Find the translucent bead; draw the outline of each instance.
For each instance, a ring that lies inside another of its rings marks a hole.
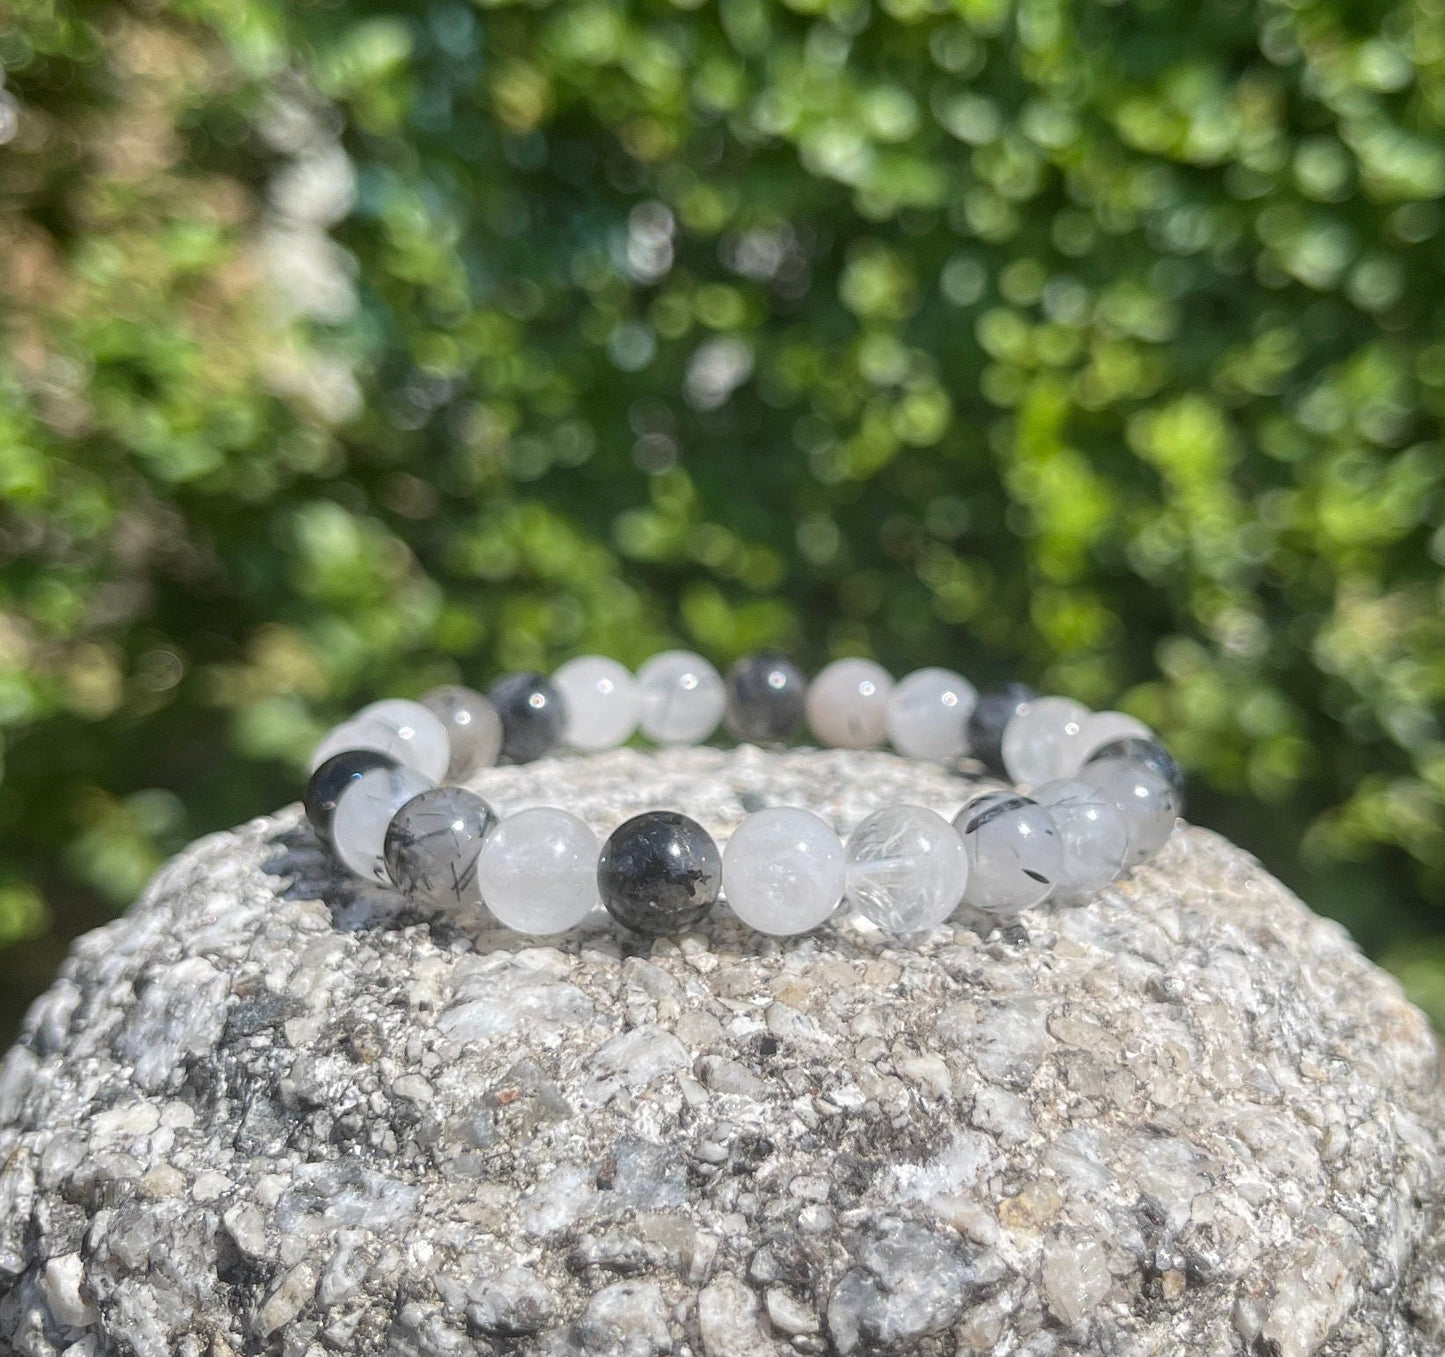
[[[1182,809],[1182,796],[1156,767],[1123,756],[1090,760],[1079,773],[1079,779],[1096,788],[1101,796],[1121,811],[1128,831],[1128,864],[1133,866],[1151,857],[1169,840]]]
[[[1072,778],[1088,759],[1102,747],[1115,741],[1128,738],[1154,739],[1153,732],[1138,719],[1122,712],[1106,711],[1089,714],[1079,725],[1077,733],[1065,741],[1061,751],[1059,777]]]
[[[313,750],[309,761],[308,772],[313,773],[331,758],[340,753],[363,750],[384,754],[396,762],[410,766],[411,754],[402,739],[393,728],[378,721],[363,721],[353,718],[331,729]]]
[[[1128,852],[1128,831],[1122,813],[1092,785],[1075,779],[1061,779],[1046,784],[1035,791],[1035,800],[1049,809],[1059,834],[1062,851],[1061,872],[1049,900],[1066,906],[1086,903],[1117,878],[1125,865]]]
[[[504,818],[486,837],[477,859],[477,882],[483,902],[500,923],[519,932],[542,936],[563,932],[581,923],[599,903],[597,884],[598,836],[577,816],[558,808],[536,807]]]
[[[1023,683],[1011,683],[1002,688],[983,693],[978,699],[969,718],[967,734],[969,753],[984,764],[989,771],[1000,777],[1006,776],[1001,749],[1003,734],[1009,722],[1040,694]]]
[[[765,654],[741,659],[729,669],[726,679],[727,700],[726,721],[728,730],[737,740],[758,744],[781,743],[791,738],[802,723],[806,701],[807,683],[801,671],[790,660],[777,655]]]
[[[503,727],[502,755],[515,763],[531,762],[553,751],[561,742],[567,719],[564,700],[545,675],[533,670],[505,675],[489,688],[488,696],[498,713]]]
[[[1083,704],[1064,697],[1042,697],[1033,701],[1010,720],[1004,731],[1001,746],[1004,765],[1010,779],[1022,787],[1033,787],[1061,776],[1069,744],[1077,736],[1083,722],[1090,713]]]
[[[947,821],[930,809],[909,805],[893,805],[873,812],[858,825],[847,842],[847,895],[866,917],[889,932],[909,933],[937,926],[952,914],[964,895],[968,866],[959,838]]]
[[[385,837],[383,855],[390,881],[404,894],[420,903],[447,907],[477,900],[476,860],[486,836],[497,824],[497,815],[483,798],[464,788],[448,786],[425,790],[405,803],[393,816]]]
[[[674,811],[650,811],[631,818],[616,829],[605,843],[597,863],[597,883],[604,906],[620,923],[638,932],[654,936],[683,932],[701,920],[717,900],[721,885],[721,857],[713,840],[698,822]]]
[[[1181,813],[1185,788],[1185,780],[1183,770],[1166,748],[1155,738],[1124,737],[1107,743],[1095,750],[1085,762],[1090,763],[1113,758],[1124,758],[1151,768],[1171,786],[1179,798]]]
[[[834,830],[816,814],[797,808],[769,808],[750,815],[732,835],[724,850],[722,864],[722,886],[728,905],[742,921],[758,931],[773,935],[802,934],[820,925],[834,912],[844,893],[846,884],[846,860],[843,845]]]
[[[641,714],[641,693],[631,672],[617,661],[599,656],[582,656],[564,663],[552,676],[552,684],[562,696],[567,715],[564,737],[566,743],[579,750],[598,751],[616,747],[626,742],[635,731]]]
[[[447,730],[441,719],[421,703],[407,699],[384,699],[362,708],[354,719],[359,722],[376,721],[393,729],[402,741],[406,754],[402,761],[434,782],[446,776],[451,754]]]
[[[383,857],[387,830],[397,811],[408,801],[435,785],[429,779],[407,766],[372,769],[351,783],[338,797],[332,823],[332,839],[337,857],[356,875],[383,884],[390,884]]]
[[[887,671],[873,661],[860,658],[849,658],[832,662],[817,674],[808,689],[806,708],[808,726],[820,744],[841,748],[867,748],[882,744],[886,731],[887,705],[894,683]]]
[[[898,682],[889,696],[886,712],[886,727],[889,740],[898,753],[908,758],[946,760],[960,756],[967,747],[967,726],[978,697],[973,685],[960,675],[944,668],[932,667],[914,671]]]
[[[968,881],[964,899],[972,907],[1008,920],[1043,901],[1049,895],[1062,873],[1063,853],[1057,829],[1049,810],[1027,797],[1010,792],[996,792],[979,797],[961,810],[954,822],[968,857]]]
[[[637,682],[642,694],[641,728],[650,740],[663,745],[700,744],[712,735],[721,721],[727,701],[722,679],[715,667],[704,658],[691,652],[675,650],[662,652],[648,660],[637,672]]]
[[[447,730],[451,751],[451,760],[446,775],[449,780],[462,780],[480,770],[495,765],[501,751],[503,732],[501,719],[492,703],[482,694],[462,685],[445,685],[423,695],[422,703],[440,719]]]
[[[328,757],[311,775],[304,796],[304,807],[307,818],[318,838],[327,847],[331,847],[331,833],[336,805],[342,792],[365,773],[374,769],[396,766],[398,761],[387,753],[363,749],[344,751]]]

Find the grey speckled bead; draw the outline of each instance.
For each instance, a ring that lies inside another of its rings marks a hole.
[[[551,752],[561,743],[566,726],[567,717],[564,700],[545,675],[534,670],[504,675],[492,685],[488,695],[502,722],[503,734],[502,755],[515,763],[530,762]]]
[[[763,745],[785,742],[796,733],[803,720],[808,682],[801,671],[787,658],[772,653],[742,658],[728,670],[725,682],[727,693],[726,726],[737,740]]]
[[[449,780],[461,780],[484,768],[495,765],[500,755],[503,738],[502,722],[493,704],[482,694],[462,685],[447,685],[433,690],[422,697],[421,702],[440,719],[447,730],[451,751],[451,760],[446,775]]]
[[[1093,785],[1074,779],[1060,779],[1036,789],[1035,799],[1049,809],[1058,831],[1062,850],[1062,868],[1050,901],[1062,905],[1083,905],[1114,881],[1125,867],[1128,854],[1128,828],[1121,812]]]
[[[902,804],[883,807],[864,818],[848,839],[847,895],[861,913],[877,925],[895,933],[910,933],[938,926],[954,912],[964,895],[968,864],[956,831],[937,812],[921,807]]]
[[[420,903],[444,907],[477,902],[476,861],[484,840],[497,823],[497,815],[483,798],[464,788],[450,786],[427,789],[405,803],[395,813],[386,832],[383,855],[390,880],[403,894]]]
[[[1056,825],[1048,809],[1026,797],[1010,792],[987,793],[966,805],[953,821],[968,855],[968,880],[964,898],[970,906],[1006,920],[1042,902],[1052,891],[1062,873],[1063,853]]]
[[[650,811],[631,818],[616,829],[604,844],[597,866],[597,883],[604,905],[617,921],[638,932],[654,936],[683,932],[701,920],[717,900],[721,885],[721,856],[711,836],[695,820],[674,811]]]
[[[880,745],[885,737],[888,701],[894,685],[892,677],[877,663],[863,658],[848,658],[833,662],[820,671],[809,686],[806,704],[807,724],[820,744],[837,748],[866,748]]]
[[[432,787],[432,782],[411,768],[397,766],[371,770],[350,784],[338,798],[332,824],[332,838],[336,854],[343,864],[360,877],[383,884],[390,884],[384,858],[384,846],[388,828],[395,813],[409,800]]]

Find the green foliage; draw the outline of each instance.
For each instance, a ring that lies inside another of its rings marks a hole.
[[[5,345],[0,374],[0,719],[7,746],[0,819],[14,889],[40,882],[66,928],[130,897],[158,858],[190,836],[290,797],[308,739],[360,699],[599,648],[628,662],[677,639],[723,660],[770,643],[813,661],[847,650],[874,653],[895,669],[946,661],[987,682],[1015,672],[1093,703],[1126,705],[1162,730],[1197,776],[1199,817],[1235,833],[1405,967],[1434,964],[1416,947],[1445,895],[1445,516],[1442,512],[1445,12],[1435,1],[1105,5],[1057,0],[633,0],[385,6],[248,0],[19,0],[0,48],[18,124],[0,164]],[[39,926],[30,906],[0,911],[8,935]]]

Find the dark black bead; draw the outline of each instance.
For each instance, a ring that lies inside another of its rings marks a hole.
[[[1122,759],[1148,767],[1164,779],[1181,799],[1185,788],[1184,771],[1166,748],[1157,741],[1136,736],[1117,739],[1109,742],[1094,751],[1084,762],[1088,764],[1108,759]]]
[[[311,774],[303,798],[305,814],[319,840],[328,848],[332,847],[331,832],[337,801],[347,786],[372,769],[398,766],[396,760],[384,753],[371,750],[352,750],[339,753],[326,760]]]
[[[404,804],[392,818],[384,842],[384,858],[390,879],[400,892],[420,903],[439,906],[481,903],[476,886],[476,862],[486,837],[498,823],[498,816],[486,800],[465,788],[442,786],[423,791]]]
[[[491,686],[488,696],[501,718],[503,731],[501,756],[515,763],[529,762],[549,753],[561,743],[566,723],[565,703],[561,695],[543,674],[533,671],[504,675]]]
[[[971,713],[968,724],[969,752],[997,776],[1008,777],[1002,758],[1001,743],[1006,725],[1026,705],[1040,695],[1024,683],[1010,683],[999,689],[983,693]]]
[[[653,936],[683,932],[702,919],[719,897],[721,882],[721,856],[715,843],[702,826],[685,815],[670,811],[650,811],[634,817],[617,828],[604,845],[599,860],[597,877],[600,896],[608,911],[627,928]]]
[[[727,704],[725,718],[727,729],[737,740],[761,744],[779,743],[790,739],[801,726],[805,708],[807,681],[802,672],[787,658],[775,653],[741,658],[728,671],[726,678]]]

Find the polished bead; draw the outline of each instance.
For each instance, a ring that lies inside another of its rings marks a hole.
[[[553,807],[535,807],[506,817],[487,835],[477,860],[477,883],[485,905],[500,923],[519,932],[542,936],[561,933],[581,923],[599,903],[597,884],[598,840],[591,828],[575,814]]]
[[[362,708],[354,718],[357,722],[376,721],[393,729],[402,741],[404,763],[434,782],[446,776],[451,757],[448,733],[441,719],[421,703],[407,699],[384,699]]]
[[[886,726],[888,738],[894,749],[906,758],[950,760],[962,754],[967,748],[967,725],[978,696],[972,684],[960,675],[948,669],[931,667],[914,671],[899,681],[889,696],[886,713]]]
[[[650,811],[634,817],[618,827],[606,841],[597,865],[597,882],[604,905],[619,922],[638,932],[657,936],[685,931],[701,920],[717,900],[721,884],[721,857],[713,840],[697,822],[675,811]]]
[[[425,790],[402,805],[393,817],[386,833],[383,852],[388,876],[397,889],[417,902],[442,907],[477,901],[476,860],[484,840],[497,823],[497,815],[483,798],[465,788],[446,786]]]
[[[349,785],[373,769],[397,766],[398,760],[388,754],[373,750],[345,750],[327,758],[312,774],[308,782],[303,801],[306,816],[319,840],[329,848],[335,808],[340,795]]]
[[[491,686],[488,695],[500,718],[503,731],[502,756],[514,763],[530,762],[553,751],[561,742],[567,719],[564,700],[545,675],[534,670],[504,675]]]
[[[662,745],[685,745],[702,743],[716,731],[724,713],[726,698],[723,681],[714,666],[701,656],[688,651],[674,650],[662,652],[648,660],[637,672],[637,682],[642,694],[641,728],[648,738]]]
[[[312,750],[307,771],[313,773],[323,764],[336,755],[347,751],[368,751],[387,755],[395,762],[410,766],[412,754],[396,731],[392,727],[377,721],[362,721],[353,717],[331,729]]]
[[[959,837],[947,821],[930,809],[909,805],[892,805],[873,812],[856,827],[847,843],[847,895],[863,915],[882,928],[897,933],[909,933],[938,926],[954,912],[964,894],[968,867]]]
[[[1128,833],[1128,864],[1133,866],[1151,857],[1169,840],[1182,809],[1182,795],[1156,766],[1130,758],[1116,756],[1092,759],[1079,771],[1078,778],[1096,788],[1102,797],[1122,811]]]
[[[434,689],[422,697],[421,702],[440,719],[447,730],[451,751],[451,760],[446,775],[449,780],[462,780],[485,768],[495,765],[501,752],[503,733],[501,720],[493,704],[481,693],[460,685],[447,685]]]
[[[877,663],[863,658],[846,658],[830,663],[815,676],[807,692],[806,713],[808,726],[820,744],[841,748],[869,748],[881,744],[885,736],[888,700],[894,685],[891,676]]]
[[[742,921],[760,932],[775,935],[802,934],[820,925],[834,912],[844,893],[846,882],[846,856],[838,834],[818,816],[803,809],[780,807],[753,812],[733,833],[722,854],[722,886],[728,905]]]
[[[986,692],[980,695],[969,717],[967,734],[969,753],[997,776],[1005,776],[1001,744],[1004,732],[1009,722],[1026,706],[1040,695],[1025,683],[1011,683],[1002,688]]]
[[[356,875],[383,884],[389,883],[384,857],[386,834],[393,816],[408,801],[434,785],[431,780],[409,767],[394,766],[370,770],[348,785],[338,798],[332,822],[332,839],[337,857]]]
[[[1049,900],[1061,905],[1085,904],[1114,880],[1125,867],[1128,851],[1128,830],[1122,813],[1093,786],[1075,779],[1062,779],[1044,784],[1034,792],[1034,799],[1049,809],[1059,835],[1062,852],[1061,872]]]
[[[1070,742],[1076,738],[1083,722],[1090,713],[1083,704],[1065,697],[1041,697],[1031,702],[1010,720],[1004,731],[1001,748],[1005,768],[1010,779],[1026,789],[1062,776]]]
[[[742,658],[730,668],[726,677],[727,702],[725,719],[728,730],[737,740],[764,745],[785,742],[796,734],[803,720],[808,683],[801,671],[787,658],[772,653]]]
[[[1119,757],[1149,766],[1172,787],[1179,799],[1181,814],[1185,785],[1184,771],[1166,748],[1155,738],[1126,737],[1106,743],[1092,752],[1085,764]]]
[[[1127,738],[1154,740],[1153,732],[1137,718],[1122,712],[1106,711],[1089,714],[1080,724],[1077,733],[1065,741],[1061,751],[1059,777],[1072,778],[1086,761],[1103,746]]]
[[[567,715],[564,737],[566,743],[575,749],[592,752],[614,748],[626,742],[636,730],[641,712],[641,693],[633,674],[617,661],[599,656],[580,656],[563,664],[552,676],[552,684],[562,696]]]
[[[968,881],[964,899],[969,906],[1009,920],[1044,900],[1052,891],[1062,872],[1063,849],[1050,811],[1029,798],[1010,792],[986,793],[963,808],[954,821],[968,857]]]

